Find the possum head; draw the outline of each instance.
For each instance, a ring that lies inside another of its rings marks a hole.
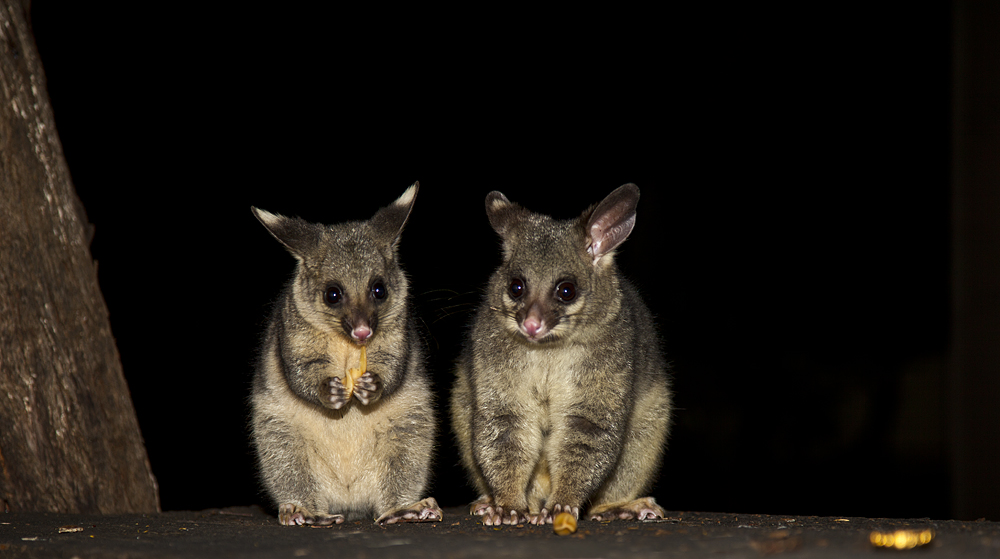
[[[382,329],[393,326],[394,321],[404,315],[408,282],[398,263],[397,248],[399,237],[411,211],[420,184],[414,183],[392,204],[379,210],[371,219],[326,226],[270,213],[253,207],[254,214],[274,237],[297,259],[297,265],[292,290],[296,309],[311,325],[322,331],[345,336],[355,344],[365,345]]]
[[[587,331],[615,312],[620,304],[620,293],[613,259],[615,249],[628,237],[635,223],[635,210],[639,195],[639,189],[632,183],[619,187],[598,204],[589,208],[576,220],[558,221],[544,215],[533,213],[510,201],[500,192],[491,192],[486,199],[486,211],[492,226],[503,241],[503,262],[491,279],[488,297],[490,309],[499,313],[507,330],[528,343],[549,343],[586,335]]]

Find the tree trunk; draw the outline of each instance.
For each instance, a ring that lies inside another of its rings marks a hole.
[[[56,131],[41,64],[28,23],[28,6],[16,0],[0,0],[0,495],[5,510],[97,513],[152,512],[159,510],[157,487],[150,467],[110,327],[107,309],[97,283],[96,263],[90,257],[87,218],[73,188]]]

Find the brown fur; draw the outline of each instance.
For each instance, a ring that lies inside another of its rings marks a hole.
[[[256,216],[297,259],[296,275],[276,306],[267,331],[252,393],[253,431],[264,486],[278,505],[281,524],[329,524],[369,515],[381,523],[440,519],[442,513],[433,498],[421,499],[429,477],[435,425],[431,387],[425,371],[421,346],[408,310],[407,281],[396,260],[396,244],[416,194],[416,184],[392,205],[379,211],[370,221],[330,226],[315,225],[253,209]],[[348,367],[357,367],[362,345],[366,347],[368,369],[348,394],[342,382]],[[330,303],[326,292],[335,285],[341,295],[336,303]],[[353,337],[362,328],[370,329],[370,337],[359,339]],[[384,297],[375,297],[377,283],[384,291]]]
[[[487,197],[487,214],[503,241],[504,261],[489,282],[486,297],[475,318],[468,344],[458,363],[451,408],[452,422],[463,462],[482,497],[473,504],[472,513],[484,515],[484,523],[551,522],[555,513],[565,509],[576,515],[589,506],[591,516],[602,518],[649,518],[664,515],[651,497],[641,497],[654,481],[667,439],[672,395],[651,316],[632,287],[620,277],[613,262],[613,250],[628,236],[634,222],[638,188],[626,184],[576,220],[560,221],[526,211],[496,192]],[[559,298],[568,280],[575,294],[569,301]],[[523,288],[512,297],[512,280],[518,280]]]

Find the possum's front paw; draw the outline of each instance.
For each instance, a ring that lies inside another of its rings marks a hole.
[[[579,507],[572,507],[559,504],[550,504],[540,510],[538,514],[534,514],[530,515],[530,522],[537,525],[546,524],[552,524],[555,516],[562,512],[566,512],[572,514],[574,518],[579,518]]]
[[[507,509],[498,505],[494,505],[486,508],[482,515],[482,520],[483,524],[488,526],[511,525],[523,524],[527,522],[529,518],[527,511],[522,511]]]
[[[344,385],[340,377],[329,377],[320,384],[320,395],[323,405],[336,410],[341,408],[347,403],[350,398],[350,394]]]
[[[380,376],[370,371],[367,371],[354,381],[354,395],[362,404],[367,405],[372,402],[377,401],[381,395],[383,386]]]
[[[279,505],[279,520],[280,524],[289,526],[298,525],[312,525],[323,526],[343,523],[345,519],[344,515],[313,514],[305,508],[299,507],[291,503],[283,503]]]

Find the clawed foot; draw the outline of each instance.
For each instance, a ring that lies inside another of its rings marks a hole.
[[[525,524],[528,520],[528,515],[527,511],[522,511],[507,509],[501,506],[495,505],[488,506],[481,514],[483,518],[482,523],[488,526],[511,525]]]
[[[382,389],[382,382],[379,375],[368,371],[355,380],[354,389],[354,396],[357,397],[358,401],[365,405],[375,401],[380,397]]]
[[[380,516],[376,521],[379,524],[391,524],[401,522],[422,522],[439,521],[444,517],[441,509],[436,501],[432,496],[415,503],[386,513]]]
[[[493,503],[491,498],[486,495],[482,495],[470,505],[470,514],[478,516],[482,516],[491,508]]]
[[[279,505],[279,520],[280,524],[289,526],[298,525],[304,525],[325,526],[343,523],[346,518],[342,515],[314,514],[306,509],[297,506],[291,503],[283,503]]]
[[[573,515],[577,520],[579,517],[579,507],[572,507],[559,504],[550,504],[540,510],[539,513],[530,517],[530,522],[535,525],[548,524],[552,524],[554,517],[562,512],[567,512]]]
[[[330,377],[321,383],[320,389],[321,397],[325,406],[336,410],[340,409],[347,404],[350,395],[347,391],[340,377]]]
[[[629,502],[604,505],[599,505],[590,510],[590,520],[606,521],[619,519],[622,520],[644,520],[661,519],[665,517],[665,511],[658,505],[652,497],[645,497]]]

